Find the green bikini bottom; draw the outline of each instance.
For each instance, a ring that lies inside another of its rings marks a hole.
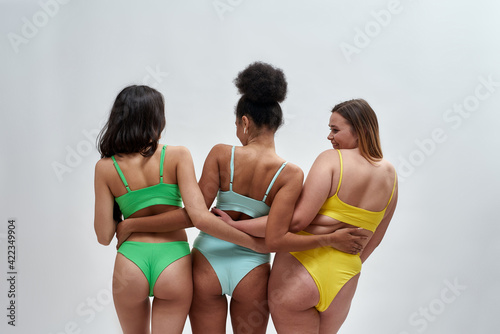
[[[184,241],[177,241],[161,243],[151,243],[131,241],[125,241],[118,250],[118,253],[120,253],[139,267],[144,274],[149,283],[150,288],[150,292],[149,296],[153,296],[153,289],[157,279],[164,269],[177,260],[185,256],[190,254],[190,248],[188,242]]]

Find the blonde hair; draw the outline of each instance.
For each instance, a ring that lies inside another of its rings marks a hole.
[[[362,156],[372,163],[381,160],[383,157],[380,141],[378,121],[375,113],[368,103],[362,99],[353,99],[336,105],[332,110],[332,114],[336,112],[346,119],[351,126],[351,130],[358,136],[358,147]]]

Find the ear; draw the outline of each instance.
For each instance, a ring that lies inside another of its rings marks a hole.
[[[249,118],[245,115],[243,117],[242,115],[241,121],[244,128],[248,128],[250,122]]]

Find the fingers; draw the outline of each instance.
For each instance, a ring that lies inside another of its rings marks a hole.
[[[348,229],[350,230],[349,232],[351,235],[360,237],[367,238],[371,235],[371,232],[368,231],[362,228],[352,228]]]
[[[218,209],[215,207],[211,209],[211,212],[215,214],[215,215],[222,216],[224,214],[225,214],[222,210]]]
[[[351,248],[351,250],[350,254],[354,254],[353,255],[357,254],[362,251],[363,247],[360,245],[356,245]]]

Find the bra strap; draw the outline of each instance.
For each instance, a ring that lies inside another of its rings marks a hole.
[[[126,188],[127,192],[129,192],[131,191],[127,182],[114,156],[114,155],[110,158],[112,158],[115,168],[117,171],[122,181]]]
[[[338,155],[339,153],[340,167],[340,175],[336,192],[335,194],[338,194],[341,184],[343,175],[343,162],[342,155],[339,149],[337,149]]]
[[[165,153],[167,145],[164,145],[162,149],[161,155],[160,170],[160,183],[163,183],[163,177],[164,161]]]
[[[231,192],[233,187],[234,169],[234,158],[235,146],[233,146],[232,149],[231,153],[230,168],[230,190]]]
[[[265,202],[270,191],[275,181],[281,172],[284,168],[286,166],[287,162],[284,162],[277,172],[276,173],[273,178],[267,189],[264,197],[262,201],[263,202]]]
[[[393,188],[389,201],[386,206],[385,209],[388,207],[393,197],[394,193],[397,180],[397,174],[395,170],[395,172],[394,183]]]

